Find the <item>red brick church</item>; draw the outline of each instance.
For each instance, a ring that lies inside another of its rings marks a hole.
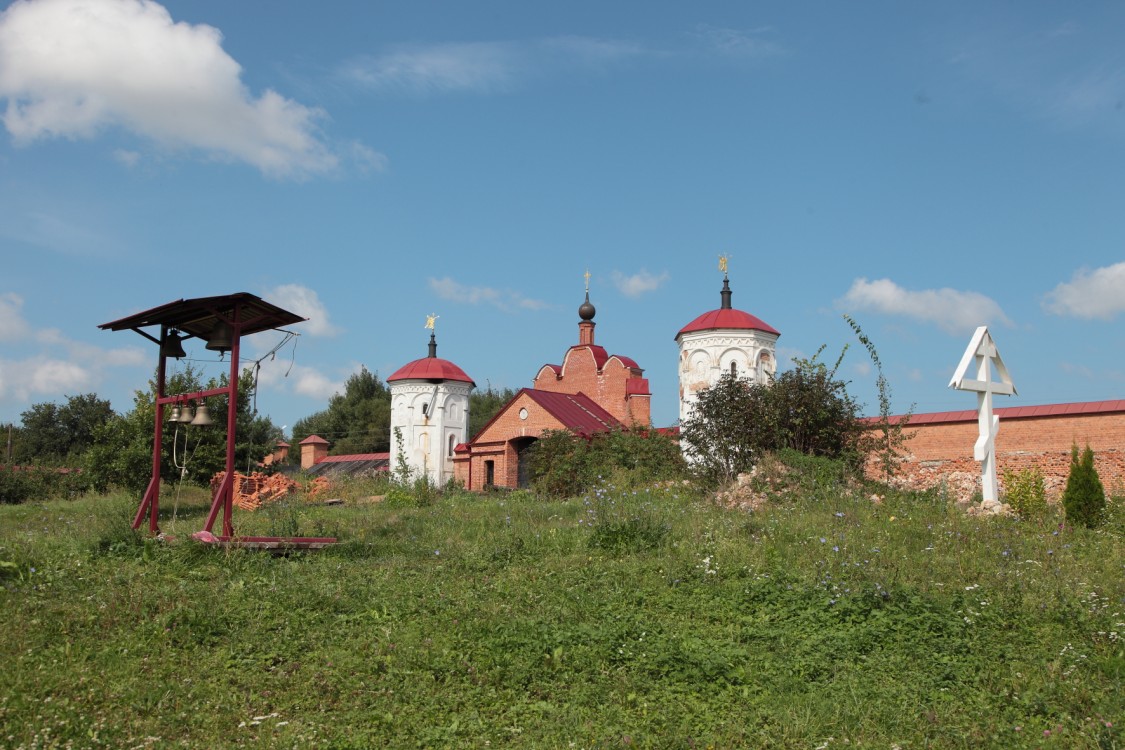
[[[533,387],[521,389],[471,440],[456,447],[453,459],[455,478],[471,491],[492,487],[519,487],[527,484],[527,451],[546,430],[566,430],[584,437],[618,428],[649,427],[651,394],[648,380],[637,363],[629,357],[609,353],[595,342],[595,311],[587,291],[585,301],[579,308],[578,343],[568,349],[560,364],[543,364],[533,381]]]

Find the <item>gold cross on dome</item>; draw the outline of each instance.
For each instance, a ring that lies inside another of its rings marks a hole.
[[[441,316],[434,314],[430,314],[426,316],[426,321],[425,328],[427,329],[434,330],[436,319]]]
[[[719,269],[722,273],[726,274],[728,270],[728,260],[729,256],[725,254],[719,254]]]
[[[589,288],[589,282],[591,275],[588,269],[587,269],[583,276],[585,280],[585,290],[588,294]]]

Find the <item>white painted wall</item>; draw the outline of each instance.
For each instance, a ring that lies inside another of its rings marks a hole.
[[[454,445],[468,440],[469,402],[472,384],[447,380],[434,384],[427,380],[401,380],[390,384],[391,396],[391,436],[390,459],[392,472],[397,470],[400,450],[404,453],[413,477],[427,476],[432,482],[440,486],[453,478],[453,466],[450,442]],[[400,433],[402,440],[401,446],[398,439]]]
[[[679,362],[680,407],[679,416],[681,424],[689,417],[700,392],[718,382],[722,375],[730,372],[733,365],[739,377],[763,384],[770,382],[776,370],[776,349],[777,335],[756,330],[716,329],[680,334],[677,338],[680,353]]]

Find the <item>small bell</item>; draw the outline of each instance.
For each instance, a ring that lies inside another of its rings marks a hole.
[[[210,418],[206,404],[201,404],[197,407],[194,418],[191,420],[191,424],[195,426],[208,426],[213,424],[213,420]]]

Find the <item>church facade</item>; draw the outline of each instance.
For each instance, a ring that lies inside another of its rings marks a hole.
[[[566,430],[585,437],[615,429],[647,428],[650,423],[651,394],[648,380],[637,363],[627,356],[611,354],[595,342],[595,307],[590,303],[588,289],[585,300],[579,308],[578,343],[569,348],[559,364],[546,364],[540,367],[533,381],[533,387],[522,389],[471,440],[455,449],[455,478],[468,489],[479,490],[495,487],[518,487],[527,485],[528,450],[546,430]]]

